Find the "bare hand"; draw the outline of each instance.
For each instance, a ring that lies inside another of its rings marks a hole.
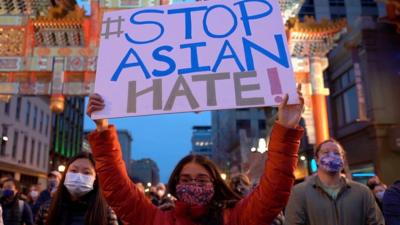
[[[90,118],[93,112],[94,112],[103,110],[105,106],[103,98],[99,95],[99,94],[95,93],[91,95],[90,95],[88,104],[87,108],[86,113]],[[106,119],[98,119],[93,121],[96,123],[97,129],[99,131],[107,129],[108,125],[108,120]]]
[[[299,124],[304,107],[304,99],[301,92],[301,85],[300,83],[297,87],[297,91],[299,98],[299,103],[297,104],[292,105],[288,105],[288,95],[286,94],[282,103],[280,104],[278,112],[278,120],[277,122],[281,125],[287,128],[296,128]]]

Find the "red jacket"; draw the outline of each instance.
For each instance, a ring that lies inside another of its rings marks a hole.
[[[238,202],[235,207],[224,210],[224,225],[269,225],[287,203],[294,180],[294,172],[298,158],[298,150],[301,137],[303,133],[303,129],[287,129],[275,123],[271,136],[269,146],[268,158],[266,162],[266,166],[258,187],[247,197]],[[104,197],[120,219],[126,224],[139,225],[195,225],[192,221],[175,210],[163,211],[152,205],[150,201],[142,194],[130,179],[125,168],[115,127],[110,125],[109,129],[99,132],[95,131],[89,135],[89,140],[96,163],[96,169]]]

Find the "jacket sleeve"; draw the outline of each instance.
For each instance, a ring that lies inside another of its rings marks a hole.
[[[368,191],[367,194],[367,201],[366,208],[367,206],[367,211],[366,216],[367,214],[366,223],[364,224],[369,225],[385,225],[385,223],[384,218],[380,209],[371,191]]]
[[[232,216],[237,218],[231,218],[231,220],[237,221],[237,225],[259,225],[264,224],[269,225],[282,210],[287,202],[295,179],[294,172],[298,158],[298,151],[301,137],[303,133],[303,129],[299,127],[298,129],[288,129],[276,123],[274,126],[270,139],[268,155],[265,168],[259,184],[249,196],[237,203],[237,204],[233,210]]]
[[[306,219],[305,201],[305,196],[304,189],[299,186],[295,186],[293,189],[292,193],[290,196],[289,201],[286,207],[285,214],[286,215],[285,220],[285,225],[305,225],[307,224]]]
[[[30,206],[26,203],[24,202],[22,218],[22,221],[27,225],[33,225],[33,217],[32,212]]]
[[[117,135],[116,128],[111,125],[108,129],[100,132],[95,131],[88,136],[89,141],[96,163],[96,169],[103,195],[108,203],[116,213],[118,217],[126,224],[132,224],[151,225],[158,210],[133,183],[128,176],[122,156],[120,144]]]

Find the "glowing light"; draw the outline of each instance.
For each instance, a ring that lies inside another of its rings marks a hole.
[[[225,173],[221,173],[220,175],[223,180],[226,180],[227,176]]]
[[[66,168],[64,165],[59,165],[58,168],[59,173],[60,172],[64,172]]]

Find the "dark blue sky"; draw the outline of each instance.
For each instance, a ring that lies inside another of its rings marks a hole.
[[[192,126],[197,125],[211,125],[211,112],[203,112],[201,113],[189,113],[171,114],[150,116],[138,117],[131,117],[119,119],[113,119],[109,122],[116,125],[118,129],[125,129],[131,132],[133,137],[132,150],[132,155],[133,159],[150,158],[156,161],[159,167],[161,182],[167,183],[170,174],[177,163],[181,158],[188,154],[191,149]],[[95,125],[86,115],[84,124],[85,130],[89,130],[94,129]]]

